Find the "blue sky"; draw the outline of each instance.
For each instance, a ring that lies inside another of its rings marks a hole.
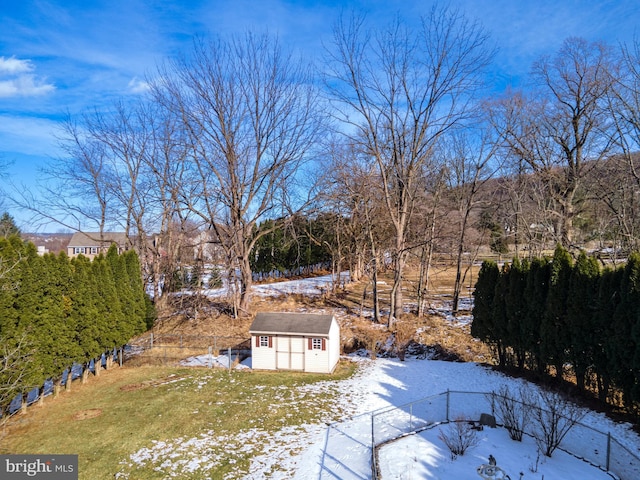
[[[10,195],[9,182],[24,189],[34,189],[39,167],[59,155],[56,134],[60,119],[68,112],[74,115],[87,109],[108,106],[117,98],[139,94],[143,80],[161,60],[187,50],[194,35],[241,33],[250,30],[277,33],[284,44],[312,57],[322,51],[322,44],[330,42],[332,25],[344,9],[354,9],[365,12],[371,21],[383,23],[397,13],[408,20],[426,14],[433,2],[426,0],[354,0],[334,1],[312,0],[185,0],[181,2],[164,0],[0,0],[0,161],[12,163],[0,180],[0,186]],[[631,43],[640,23],[640,3],[636,0],[603,1],[555,0],[452,0],[449,5],[459,8],[468,18],[477,20],[487,31],[499,50],[489,82],[499,89],[508,83],[518,85],[528,72],[533,61],[541,55],[555,53],[565,38],[575,36],[616,44],[620,42]],[[21,211],[9,210],[19,223],[28,218]],[[28,231],[30,225],[21,223],[22,229]]]

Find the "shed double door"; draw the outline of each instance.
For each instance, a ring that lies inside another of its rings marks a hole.
[[[276,337],[276,369],[293,370],[304,370],[304,338],[300,337]]]

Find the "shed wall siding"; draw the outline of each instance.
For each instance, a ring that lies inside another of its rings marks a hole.
[[[338,323],[334,320],[332,323],[329,333],[328,345],[327,349],[329,354],[328,363],[328,369],[331,373],[335,369],[340,357],[340,349],[341,345],[340,336],[340,329]]]
[[[305,359],[305,372],[324,373],[329,373],[328,364],[329,354],[329,350],[327,347],[325,350],[317,349],[309,349],[307,344],[306,346]],[[327,341],[326,344],[331,343]]]
[[[256,369],[271,370],[276,370],[276,348],[272,347],[256,347],[256,339],[260,336],[252,336],[252,368]]]

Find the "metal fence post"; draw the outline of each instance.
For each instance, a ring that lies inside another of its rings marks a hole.
[[[150,349],[153,349],[154,337],[154,335],[152,331],[150,334]]]
[[[451,390],[447,389],[446,394],[446,421],[449,422],[450,404],[450,391]]]
[[[374,426],[375,422],[375,418],[374,414],[371,414],[371,453],[372,475],[372,479],[375,480],[377,479],[377,470],[375,450],[375,428]]]
[[[412,420],[413,414],[412,412],[413,408],[413,401],[410,405],[410,412],[409,433],[413,431]]]
[[[608,472],[610,468],[610,464],[611,446],[611,434],[609,431],[607,434],[607,444],[606,463],[606,471]]]

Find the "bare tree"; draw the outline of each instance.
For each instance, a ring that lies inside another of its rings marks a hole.
[[[375,166],[365,160],[352,143],[336,143],[331,150],[331,171],[327,178],[330,186],[324,199],[331,207],[333,212],[339,212],[347,218],[349,242],[353,247],[357,261],[352,263],[352,271],[360,267],[369,274],[372,287],[373,321],[379,324],[380,318],[378,286],[379,258],[380,254],[381,232],[380,220],[381,206],[379,199],[380,188],[379,179]],[[366,287],[363,293],[363,302],[367,291]]]
[[[232,277],[239,271],[238,295],[236,307],[240,315],[248,315],[252,278],[249,260],[252,249],[260,236],[269,232],[255,229],[257,220],[268,218],[282,218],[293,208],[289,201],[295,193],[295,178],[299,168],[310,156],[321,128],[323,116],[317,111],[321,105],[307,67],[291,55],[284,54],[277,40],[266,35],[248,34],[226,40],[221,38],[209,42],[199,39],[195,41],[191,57],[173,61],[159,71],[159,75],[152,85],[155,99],[180,118],[189,138],[189,160],[195,173],[193,185],[200,186],[188,199],[188,207],[203,219],[214,232],[229,260],[228,270]]]
[[[556,240],[569,248],[574,242],[574,219],[584,205],[583,198],[580,194],[589,171],[612,152],[613,145],[610,134],[611,120],[605,108],[608,94],[613,84],[611,72],[614,61],[610,48],[600,43],[590,43],[580,38],[568,38],[554,57],[543,57],[533,65],[533,79],[537,88],[537,95],[528,98],[519,93],[511,94],[502,103],[499,131],[514,157],[525,161],[547,187],[547,193],[553,204],[553,229]]]
[[[468,246],[467,240],[472,219],[472,212],[478,208],[478,194],[482,186],[492,177],[498,166],[491,163],[495,161],[496,142],[489,136],[489,131],[485,130],[474,139],[467,132],[449,137],[449,141],[445,143],[445,152],[448,175],[449,195],[458,211],[458,224],[456,244],[456,276],[453,295],[452,314],[457,315],[460,296],[464,281],[474,260],[477,256],[477,250],[466,252]],[[469,261],[463,271],[463,258],[465,253],[469,253]]]
[[[530,387],[526,383],[522,383],[516,392],[512,392],[506,384],[501,386],[498,391],[492,391],[490,398],[497,408],[497,412],[505,427],[508,431],[511,439],[517,441],[522,441],[525,432],[532,419],[532,406],[534,403],[534,394]]]
[[[6,418],[6,414],[3,410],[24,387],[24,381],[28,374],[31,360],[34,353],[34,347],[29,343],[26,331],[19,339],[12,339],[0,334],[0,414],[2,418]]]
[[[553,453],[560,445],[562,441],[570,430],[583,418],[586,413],[585,411],[567,399],[560,393],[549,390],[541,390],[540,395],[541,401],[539,407],[534,408],[532,413],[535,425],[534,430],[534,437],[541,452],[546,456],[551,457]]]
[[[611,212],[617,224],[617,230],[627,248],[637,249],[640,242],[640,213],[637,208],[640,183],[640,164],[638,154],[640,147],[640,66],[640,40],[636,39],[631,45],[623,45],[621,51],[621,63],[612,70],[612,77],[615,81],[610,97],[609,112],[615,124],[615,141],[620,153],[609,159],[606,175],[597,175],[600,197]],[[614,182],[609,181],[611,176],[615,178]]]
[[[491,57],[486,50],[486,36],[478,26],[467,21],[457,12],[434,7],[428,17],[422,20],[420,28],[412,31],[398,18],[385,30],[374,32],[367,29],[363,19],[352,17],[350,21],[341,21],[334,29],[334,49],[329,52],[329,68],[326,83],[336,103],[340,119],[348,125],[347,130],[354,143],[377,164],[388,218],[395,232],[395,244],[392,250],[394,269],[390,321],[403,313],[402,281],[408,253],[408,228],[413,214],[422,166],[431,160],[433,147],[441,136],[465,119],[469,112],[471,96],[479,85],[480,73]]]
[[[459,456],[463,456],[469,448],[473,448],[479,444],[481,440],[478,435],[478,431],[474,429],[472,423],[463,417],[459,417],[449,424],[447,429],[440,429],[438,437],[447,447],[450,452],[451,459],[454,460]]]
[[[46,222],[54,222],[75,231],[97,230],[101,236],[115,220],[115,215],[112,191],[109,187],[108,154],[103,144],[95,138],[84,128],[89,114],[76,119],[69,115],[64,121],[59,139],[60,146],[65,155],[52,159],[51,163],[43,168],[43,180],[40,186],[40,193],[38,197],[28,190],[18,193],[20,206],[34,213],[37,218]]]

